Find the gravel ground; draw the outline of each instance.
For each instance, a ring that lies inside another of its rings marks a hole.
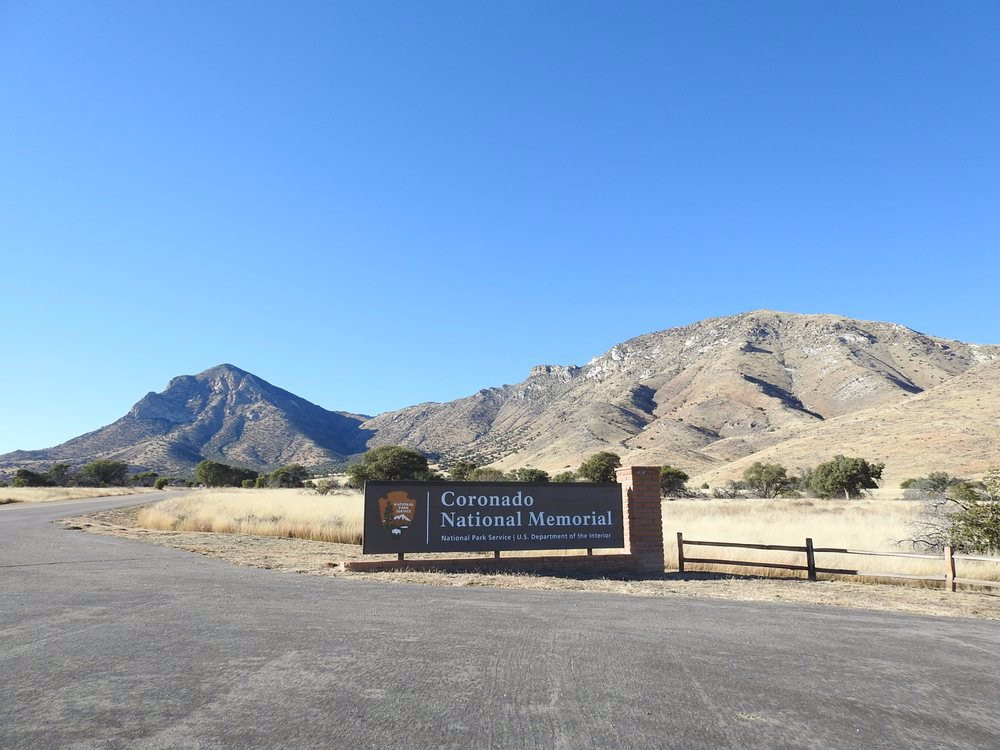
[[[58,522],[66,528],[109,535],[177,548],[242,565],[301,574],[450,586],[484,586],[546,590],[575,590],[655,597],[688,596],[741,600],[807,603],[929,615],[1000,619],[1000,594],[964,590],[955,594],[936,588],[913,585],[891,585],[825,580],[810,582],[797,578],[778,579],[722,575],[705,572],[667,573],[660,578],[646,579],[552,575],[406,572],[357,573],[341,571],[339,562],[361,558],[360,546],[285,538],[193,532],[152,531],[137,527],[136,518],[141,505],[88,514]],[[391,559],[391,556],[371,556],[364,559]],[[412,555],[418,559],[435,555]]]

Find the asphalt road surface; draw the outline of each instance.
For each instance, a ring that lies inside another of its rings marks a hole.
[[[172,549],[62,529],[51,522],[60,517],[135,502],[126,498],[0,507],[0,748],[604,748],[999,748],[1000,744],[1000,624],[991,621],[927,618],[842,609],[689,599],[402,585],[292,575],[241,567]]]

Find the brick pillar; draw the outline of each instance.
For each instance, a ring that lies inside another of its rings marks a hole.
[[[659,467],[630,466],[616,469],[617,481],[622,485],[624,525],[626,552],[632,556],[640,573],[663,573],[665,568],[659,474]]]

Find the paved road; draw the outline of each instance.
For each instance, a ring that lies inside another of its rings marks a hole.
[[[1000,626],[996,622],[912,617],[830,608],[567,593],[411,586],[297,576],[237,566],[167,548],[64,530],[50,522],[61,516],[130,502],[107,500],[0,508],[0,748],[661,748],[1000,748]]]

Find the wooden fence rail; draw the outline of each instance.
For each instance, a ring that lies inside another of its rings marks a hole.
[[[816,581],[818,573],[851,576],[861,576],[943,582],[947,590],[956,591],[956,584],[964,584],[1000,588],[1000,582],[956,576],[956,560],[969,560],[1000,563],[1000,558],[982,555],[954,554],[951,546],[946,546],[942,555],[922,553],[886,552],[829,547],[815,547],[812,538],[806,538],[804,546],[790,545],[757,544],[684,539],[682,531],[677,534],[678,571],[684,573],[686,563],[756,567],[802,571],[806,571],[809,580]],[[939,575],[919,575],[890,572],[865,571],[854,569],[832,568],[817,566],[815,557],[816,553],[822,553],[938,560],[944,562],[944,573]],[[684,546],[702,546],[800,552],[806,555],[805,565],[693,557],[685,555]]]

